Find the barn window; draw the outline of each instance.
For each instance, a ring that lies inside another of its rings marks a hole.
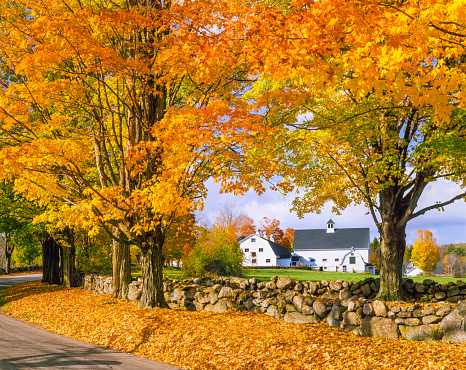
[[[356,257],[350,257],[349,259],[349,263],[352,264],[356,264]]]
[[[266,259],[266,263],[270,263],[270,259]]]
[[[339,258],[335,258],[336,263],[338,260],[339,262]]]
[[[256,259],[254,259],[256,258],[252,259],[252,264],[255,264],[256,263]]]
[[[259,248],[259,252],[263,252],[263,248]]]
[[[256,257],[256,252],[251,252],[252,257]]]
[[[256,239],[255,238],[251,238],[251,242],[256,242]]]
[[[327,262],[327,259],[324,259],[321,261],[326,262]]]
[[[243,251],[248,252],[249,252],[249,248],[247,248]]]

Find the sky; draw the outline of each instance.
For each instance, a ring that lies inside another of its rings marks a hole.
[[[368,209],[363,206],[353,206],[343,211],[341,215],[331,214],[331,204],[325,206],[321,214],[307,214],[301,219],[294,213],[290,212],[292,197],[285,198],[278,192],[268,191],[260,196],[251,191],[242,196],[236,196],[232,194],[219,194],[220,186],[212,181],[207,182],[209,191],[203,212],[197,212],[197,218],[205,221],[213,220],[225,204],[234,205],[237,212],[246,214],[254,220],[257,227],[262,217],[275,218],[281,221],[280,227],[284,230],[288,227],[295,229],[323,229],[327,227],[327,220],[332,219],[335,223],[335,228],[369,227],[371,240],[379,236],[372,218],[368,213]],[[444,211],[432,210],[408,222],[406,233],[407,237],[407,245],[412,245],[417,238],[417,229],[431,230],[439,246],[454,243],[466,242],[466,202],[460,200],[445,207]],[[438,201],[446,201],[461,192],[460,186],[442,179],[438,181],[427,186],[420,200],[417,211]]]

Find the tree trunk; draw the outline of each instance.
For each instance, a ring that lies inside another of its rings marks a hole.
[[[10,274],[11,272],[11,257],[14,250],[14,246],[11,246],[9,243],[9,238],[7,235],[5,238],[5,272],[6,274]]]
[[[164,308],[169,308],[169,307],[165,300],[163,292],[163,257],[162,253],[163,239],[163,235],[160,229],[156,238],[149,238],[141,245],[142,267],[143,285],[141,298],[139,303],[139,307],[147,307],[151,308],[155,307]]]
[[[43,273],[43,277],[42,282],[59,285],[60,283],[60,270],[59,266],[60,258],[60,247],[56,241],[50,236],[42,243],[42,247]]]
[[[405,226],[400,229],[396,227],[396,224],[393,219],[391,220],[382,221],[381,236],[382,241],[381,245],[380,266],[380,284],[378,296],[378,299],[389,301],[402,300],[406,297],[405,293],[402,287],[403,271],[402,269],[404,253],[406,245],[406,241]]]
[[[63,287],[72,287],[76,286],[75,277],[75,255],[74,234],[73,230],[67,228],[63,231],[66,238],[67,246],[61,246],[61,253],[62,283]]]
[[[112,282],[113,288],[112,297],[116,298],[127,299],[128,297],[129,284],[131,283],[130,251],[129,243],[117,240],[113,240],[113,254],[112,258],[113,270],[113,277]],[[116,237],[120,239],[126,239],[126,235],[116,228],[113,231]]]

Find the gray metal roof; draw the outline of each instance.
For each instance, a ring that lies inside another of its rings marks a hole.
[[[328,234],[326,229],[317,229],[295,230],[293,248],[294,251],[303,250],[328,249],[349,249],[353,247],[356,249],[368,249],[370,244],[370,228],[339,228]]]
[[[291,252],[286,248],[272,241],[265,239],[268,242],[276,256],[280,258],[290,258],[291,256]]]

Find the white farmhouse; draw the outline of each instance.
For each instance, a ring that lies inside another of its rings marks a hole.
[[[295,230],[293,248],[293,252],[299,257],[299,261],[293,259],[292,266],[299,264],[311,266],[315,269],[323,271],[356,272],[366,272],[375,273],[375,267],[369,263],[370,233],[369,228],[335,228],[333,220],[328,220],[326,229]]]
[[[282,266],[289,267],[291,264],[291,252],[286,248],[272,241],[257,235],[251,235],[244,238],[239,238],[240,249],[242,250],[244,256],[243,263],[243,267],[262,266]]]

